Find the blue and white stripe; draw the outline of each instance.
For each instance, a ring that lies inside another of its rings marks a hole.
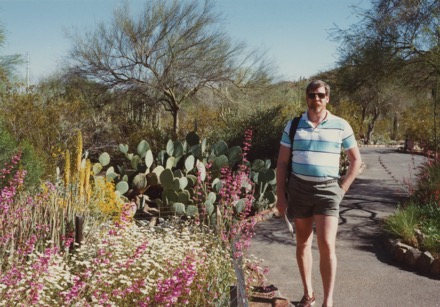
[[[340,154],[342,147],[346,150],[357,146],[353,131],[347,121],[328,112],[326,119],[319,124],[315,129],[308,118],[306,111],[301,118],[296,132],[292,154],[292,173],[305,180],[318,182],[332,179],[339,178],[339,166]],[[292,146],[289,136],[291,121],[289,121],[285,127],[281,141],[281,145],[291,148]]]

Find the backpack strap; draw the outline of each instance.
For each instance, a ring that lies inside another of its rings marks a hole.
[[[295,134],[298,127],[299,122],[301,117],[299,116],[293,118],[289,133],[289,137],[291,141],[291,142],[293,146],[294,138]]]
[[[289,137],[291,141],[292,146],[292,150],[293,152],[293,147],[294,139],[298,126],[301,116],[296,116],[298,117],[294,117],[291,122],[291,125],[289,133]],[[292,169],[292,153],[290,156],[288,167],[288,175],[290,178],[290,176]]]

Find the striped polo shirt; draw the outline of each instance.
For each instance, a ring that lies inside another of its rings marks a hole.
[[[292,154],[292,173],[300,178],[308,181],[319,182],[339,178],[339,167],[341,148],[346,150],[357,146],[353,131],[349,123],[345,120],[332,114],[327,110],[327,117],[315,129],[309,120],[307,112],[302,114],[294,139]],[[286,124],[281,141],[281,145],[291,148],[292,144],[289,135],[292,120]]]

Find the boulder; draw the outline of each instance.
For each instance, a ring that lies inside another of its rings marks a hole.
[[[434,275],[439,275],[440,277],[440,259],[435,259],[431,265],[431,273],[436,274]]]
[[[416,264],[422,253],[420,250],[413,248],[409,248],[405,254],[405,263],[408,265],[413,266]]]
[[[434,258],[431,253],[430,253],[426,251],[422,253],[421,254],[416,262],[417,270],[423,273],[429,273],[431,270],[431,266],[434,260]]]
[[[409,249],[413,248],[412,247],[402,243],[400,242],[396,244],[394,253],[394,257],[398,262],[405,263],[405,255]]]

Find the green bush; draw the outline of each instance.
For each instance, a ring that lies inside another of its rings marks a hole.
[[[402,241],[411,245],[440,256],[440,164],[438,160],[430,160],[427,164],[420,168],[418,175],[418,182],[411,197],[405,206],[398,209],[396,213],[385,220],[384,230],[393,236],[402,239]]]
[[[40,180],[44,173],[44,164],[41,158],[36,153],[32,146],[26,142],[18,143],[16,141],[6,129],[0,124],[0,161],[1,165],[3,165],[10,160],[13,155],[15,155],[20,149],[22,152],[22,157],[21,162],[24,169],[26,169],[27,173],[25,181],[26,186],[35,186]]]
[[[440,254],[440,207],[437,203],[433,203],[418,208],[420,222],[419,227],[424,236],[423,242],[421,242],[421,247],[426,250],[428,250],[433,253]]]
[[[407,205],[398,209],[396,213],[386,219],[384,226],[384,230],[392,236],[400,239],[405,243],[420,249],[424,251],[428,251],[435,255],[440,255],[440,206],[436,203],[426,204],[420,205],[411,200]]]
[[[419,170],[418,177],[419,179],[414,191],[413,198],[419,205],[428,204],[434,202],[438,202],[440,199],[440,161],[431,160],[431,161]]]
[[[270,109],[262,110],[258,110],[252,113],[242,116],[238,116],[230,118],[227,126],[222,130],[218,131],[218,136],[231,146],[241,146],[243,143],[243,139],[246,129],[251,128],[253,130],[252,145],[248,154],[248,158],[251,162],[256,159],[270,159],[273,163],[272,167],[274,167],[278,154],[282,132],[287,121],[289,119],[282,115],[283,106],[277,106]]]
[[[401,238],[403,242],[417,247],[416,227],[419,223],[419,214],[418,207],[414,204],[410,203],[404,207],[398,208],[397,212],[393,215],[387,218],[384,225],[384,230],[392,236],[397,238]]]

